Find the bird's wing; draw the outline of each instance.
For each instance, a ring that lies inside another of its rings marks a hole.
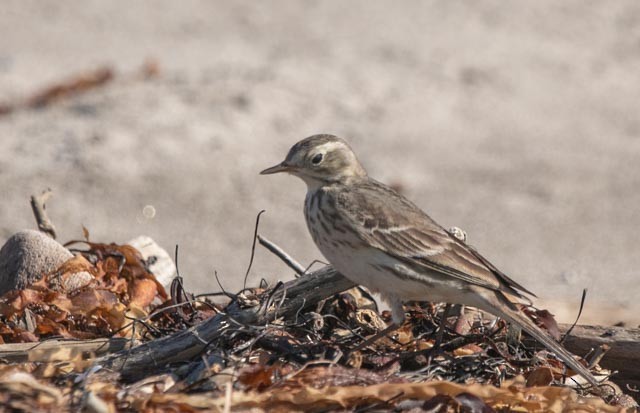
[[[498,270],[475,250],[450,234],[415,205],[405,198],[386,186],[373,180],[366,180],[337,192],[334,197],[338,214],[342,215],[342,219],[352,223],[351,227],[356,228],[361,239],[376,248],[415,267],[427,269],[476,285],[495,290],[501,290],[522,298],[521,292],[534,295]]]

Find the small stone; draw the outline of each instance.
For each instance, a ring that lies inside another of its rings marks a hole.
[[[73,292],[78,290],[90,284],[94,279],[93,275],[92,275],[86,271],[80,271],[72,274],[68,277],[64,279],[61,286],[61,290],[65,292]]]
[[[23,230],[10,237],[0,250],[0,296],[14,289],[23,289],[43,276],[55,270],[66,261],[73,257],[69,250],[43,233],[32,230]]]
[[[78,253],[76,256],[68,260],[53,273],[48,278],[48,287],[55,291],[59,291],[69,293],[76,291],[88,285],[95,280],[92,274],[94,267],[88,260]]]

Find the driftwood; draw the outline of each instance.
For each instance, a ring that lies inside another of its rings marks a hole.
[[[219,314],[208,320],[191,328],[173,334],[97,360],[97,364],[119,372],[122,380],[133,381],[164,369],[167,364],[186,361],[201,353],[207,346],[212,345],[230,328],[240,328],[244,325],[261,325],[281,317],[291,317],[333,295],[353,287],[353,283],[345,278],[330,267],[319,270],[283,284],[275,290],[269,302],[274,303],[263,312],[259,306],[242,309],[236,301],[227,307],[227,312]]]
[[[166,364],[186,361],[201,353],[207,346],[212,345],[230,328],[240,329],[244,325],[262,325],[281,317],[293,317],[305,310],[312,308],[328,297],[354,287],[354,284],[328,266],[322,269],[283,284],[275,290],[270,301],[271,305],[266,311],[259,306],[243,309],[236,303],[229,306],[227,313],[220,314],[196,326],[115,354],[105,356],[96,363],[119,372],[122,379],[126,381],[135,380],[166,368]],[[565,342],[567,348],[576,354],[584,355],[604,344],[609,346],[610,350],[603,359],[601,365],[605,368],[620,372],[613,377],[613,381],[624,386],[629,385],[640,386],[640,330],[615,327],[601,327],[577,326]],[[562,332],[567,331],[570,325],[560,325]]]
[[[569,336],[565,340],[565,347],[575,354],[583,355],[603,345],[609,346],[609,350],[600,362],[601,367],[618,372],[611,380],[623,387],[629,386],[640,390],[640,329],[634,328],[591,326],[576,326]],[[570,325],[560,325],[561,330],[566,331]]]

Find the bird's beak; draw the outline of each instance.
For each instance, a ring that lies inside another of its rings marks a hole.
[[[283,172],[288,172],[292,170],[292,167],[283,162],[279,164],[266,169],[260,172],[261,175],[265,175],[278,173]]]

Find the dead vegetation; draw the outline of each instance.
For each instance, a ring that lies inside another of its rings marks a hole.
[[[610,382],[603,385],[610,390],[606,398],[594,397],[584,382],[551,354],[519,336],[502,321],[475,310],[458,307],[443,319],[444,305],[427,303],[407,303],[407,322],[391,337],[382,339],[365,350],[349,353],[360,341],[385,326],[390,314],[380,311],[370,295],[328,267],[305,273],[288,282],[198,296],[186,292],[179,276],[173,282],[170,295],[159,284],[136,249],[126,245],[93,243],[86,239],[73,259],[26,289],[5,294],[0,303],[0,358],[0,404],[14,410],[51,411],[86,409],[92,411],[295,411],[410,412],[435,411],[622,411],[633,406],[633,400]],[[560,332],[549,312],[527,309],[551,334]],[[604,380],[610,373],[597,367],[603,353],[595,351],[585,364]],[[259,240],[298,272],[303,269],[267,239]],[[65,288],[78,273],[90,273],[91,281],[78,288]],[[212,297],[225,297],[226,305],[213,302]]]

